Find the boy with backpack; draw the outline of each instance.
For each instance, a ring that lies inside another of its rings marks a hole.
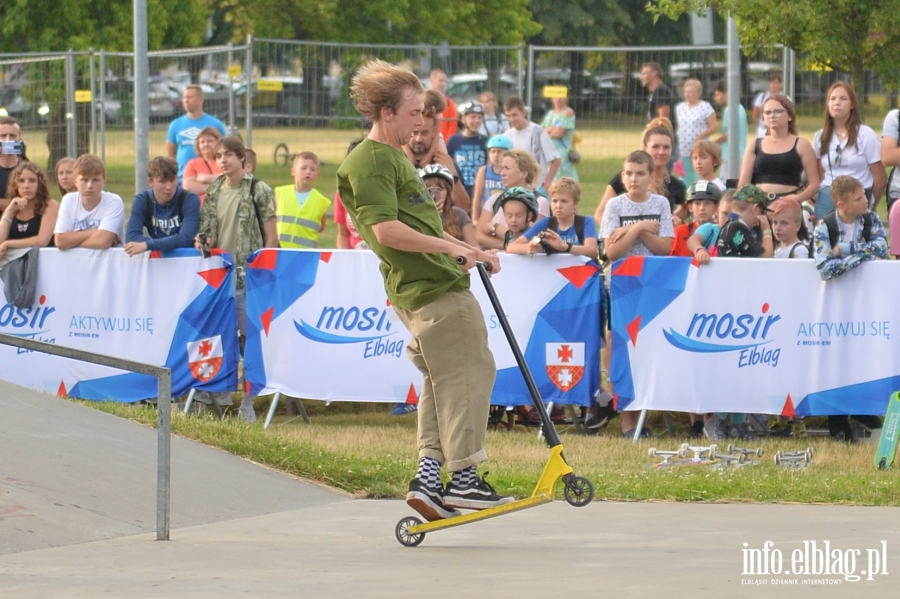
[[[851,176],[843,175],[835,178],[831,188],[836,210],[825,215],[817,225],[815,231],[815,256],[816,266],[822,279],[827,281],[842,274],[866,261],[878,259],[887,259],[887,246],[885,229],[877,214],[869,208],[867,197],[861,183]]]
[[[817,225],[815,231],[815,262],[821,278],[826,281],[839,276],[867,261],[887,258],[887,245],[884,227],[876,213],[869,209],[868,198],[862,184],[851,176],[843,175],[835,178],[831,186],[831,192],[836,208],[824,216]],[[865,415],[829,415],[829,433],[835,441],[856,442],[849,420],[850,416],[864,426],[874,430],[882,427],[881,419],[877,416]]]
[[[150,188],[135,197],[126,232],[125,252],[132,256],[149,251],[166,251],[178,248],[190,248],[194,246],[194,240],[199,224],[200,202],[199,196],[182,188],[177,182],[178,164],[174,159],[166,157],[157,157],[150,161],[146,168]]]
[[[776,200],[771,206],[770,210],[772,214],[772,227],[775,239],[779,243],[774,254],[775,259],[810,258],[810,249],[806,242],[806,230],[803,224],[803,210],[801,206],[796,200],[788,198]]]
[[[562,253],[586,256],[596,259],[598,252],[598,245],[596,227],[593,219],[576,214],[581,195],[581,187],[573,178],[561,177],[552,183],[549,190],[552,216],[540,219],[520,237],[507,246],[507,252],[528,255],[542,252],[547,254]]]

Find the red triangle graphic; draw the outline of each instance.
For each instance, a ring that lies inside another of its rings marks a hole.
[[[642,273],[644,261],[644,256],[633,256],[627,258],[613,271],[613,275],[624,276],[631,276],[640,277]]]
[[[558,269],[558,272],[577,288],[579,289],[597,272],[597,268],[588,264],[575,266]]]
[[[321,252],[320,255],[320,260],[326,263],[329,263],[331,258],[332,258],[332,252]]]
[[[57,392],[57,396],[61,398],[65,398],[69,395],[68,394],[64,381],[62,381],[62,379]]]
[[[156,259],[161,258],[161,251],[157,250],[153,251],[151,251],[150,255],[150,259]]]
[[[220,287],[227,275],[227,269],[223,267],[203,271],[198,273],[209,285],[216,289]]]
[[[275,249],[262,249],[255,257],[253,261],[247,265],[251,268],[265,270],[274,270],[276,266],[278,253]]]
[[[274,313],[274,306],[262,313],[260,317],[261,323],[266,334],[268,336],[270,326]]]
[[[781,414],[782,417],[796,417],[796,412],[790,394],[788,394],[787,398],[783,407]]]
[[[641,316],[639,316],[626,326],[626,329],[633,345],[636,346],[637,339],[640,328]]]
[[[418,396],[416,393],[414,385],[411,383],[406,399],[405,404],[418,404]]]

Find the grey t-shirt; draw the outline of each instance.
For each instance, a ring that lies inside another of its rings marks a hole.
[[[610,199],[604,212],[599,235],[601,239],[607,239],[616,229],[645,220],[651,220],[660,222],[659,237],[675,238],[668,198],[653,193],[646,202],[634,202],[625,193]],[[655,254],[638,238],[623,257],[638,256],[650,256]]]

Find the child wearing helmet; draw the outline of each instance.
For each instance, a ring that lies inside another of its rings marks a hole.
[[[693,255],[687,244],[687,240],[696,232],[697,228],[706,223],[717,223],[717,208],[722,196],[722,189],[712,181],[701,180],[696,182],[688,189],[686,202],[690,216],[690,221],[675,228],[673,245],[670,256],[682,256],[689,257]]]
[[[461,119],[462,126],[460,132],[452,136],[447,143],[447,151],[454,162],[467,195],[472,199],[478,171],[487,161],[487,137],[478,133],[483,121],[484,110],[480,102],[470,102],[460,107]]]
[[[513,149],[512,141],[504,135],[496,135],[488,139],[487,144],[488,162],[478,170],[472,197],[472,221],[477,221],[483,206],[493,194],[504,191],[504,187],[500,172],[503,158],[508,151]]]
[[[521,237],[533,224],[538,217],[538,204],[534,193],[522,187],[514,187],[501,194],[496,203],[496,209],[502,211],[507,224],[507,230],[504,236],[504,250],[508,250],[509,244]]]
[[[436,209],[441,216],[443,229],[445,233],[456,239],[475,246],[477,243],[469,216],[465,211],[453,205],[452,201],[448,201],[451,195],[454,184],[454,177],[450,170],[440,164],[432,164],[417,170],[419,175],[423,180],[429,193],[434,201]]]

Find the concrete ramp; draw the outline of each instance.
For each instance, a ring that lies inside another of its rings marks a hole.
[[[156,430],[81,405],[0,381],[0,555],[153,532],[156,525]],[[272,471],[225,452],[173,436],[172,447],[171,529],[181,528],[269,514],[349,500],[349,498],[316,485]]]

